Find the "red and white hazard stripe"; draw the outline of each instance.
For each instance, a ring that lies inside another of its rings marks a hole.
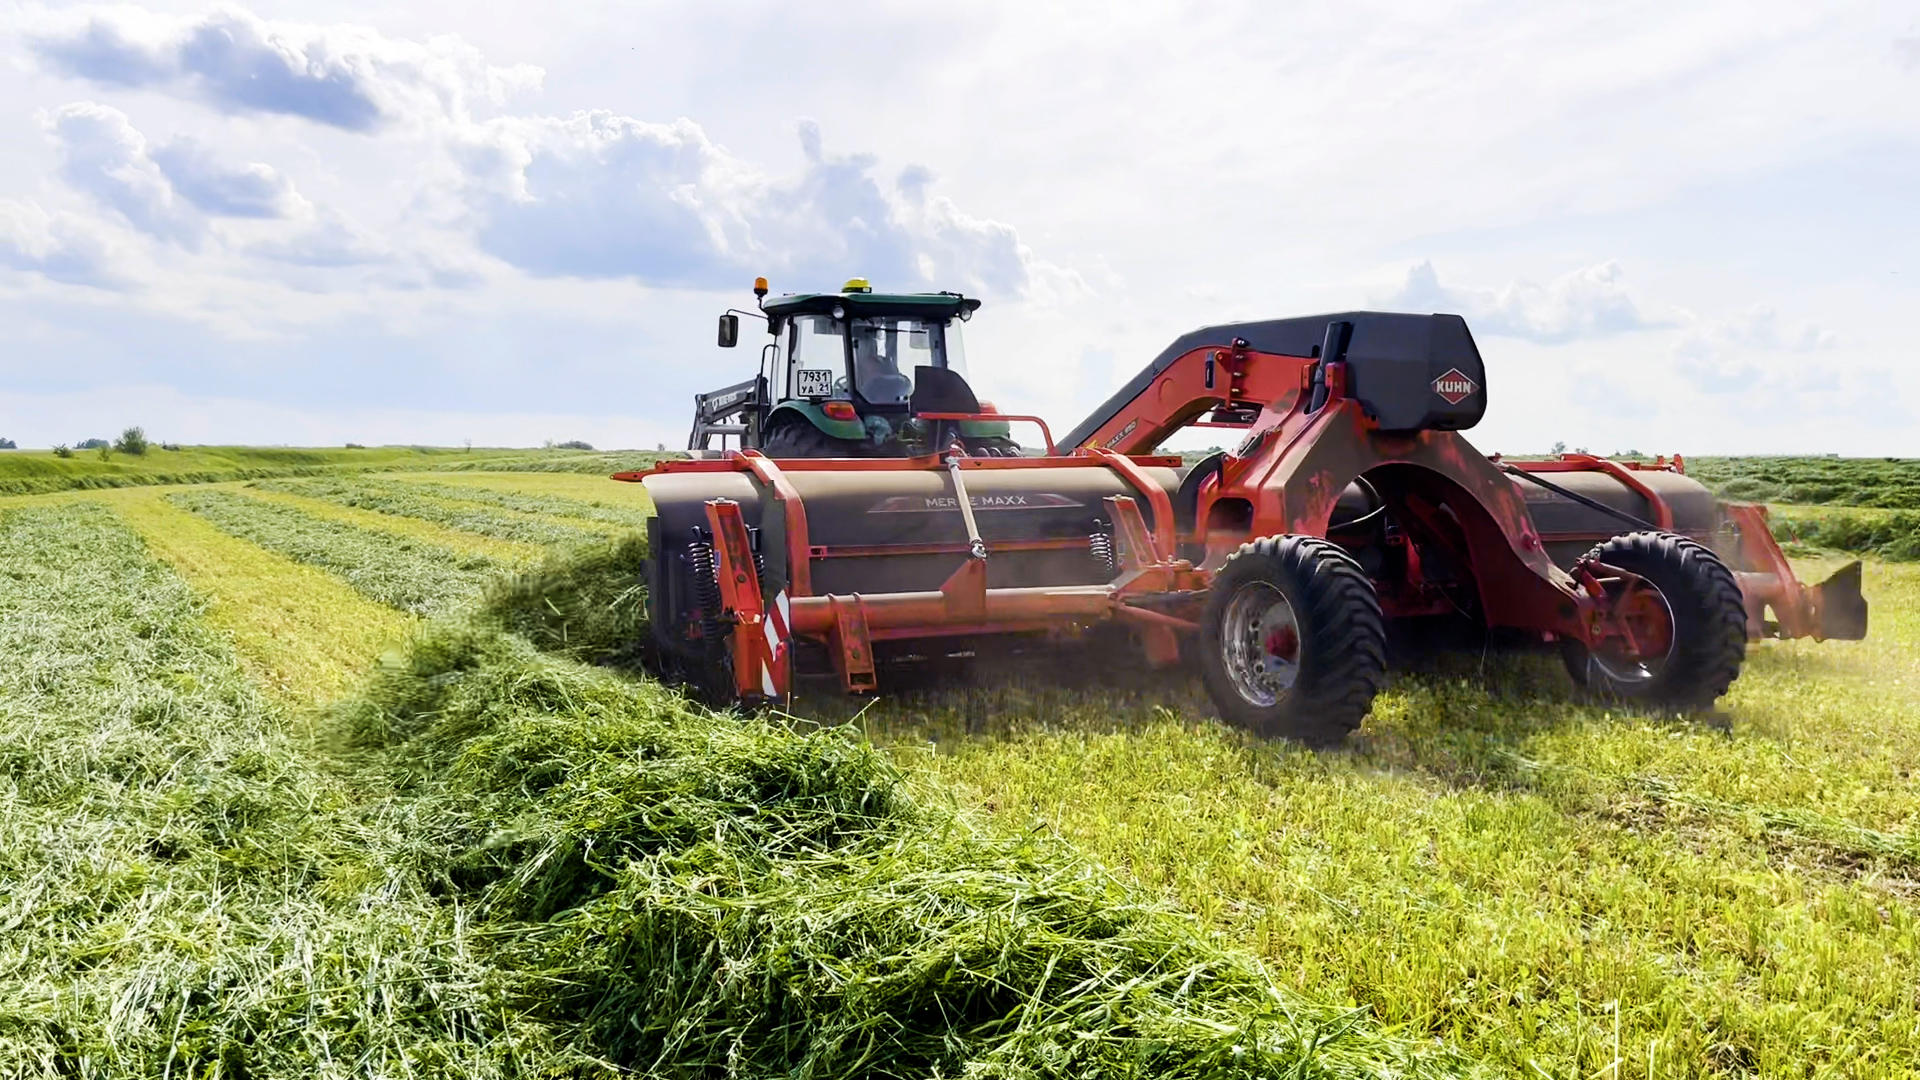
[[[786,592],[782,589],[775,594],[774,602],[761,622],[767,645],[767,652],[763,655],[761,676],[763,693],[770,699],[784,696],[788,681],[789,653],[789,624],[790,606]]]

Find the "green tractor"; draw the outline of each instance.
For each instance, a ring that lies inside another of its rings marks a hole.
[[[1021,452],[1004,421],[928,421],[922,414],[991,412],[979,403],[965,381],[961,326],[982,303],[955,293],[876,294],[864,279],[850,279],[839,293],[788,294],[769,300],[766,279],[756,279],[754,291],[771,340],[762,349],[760,370],[754,378],[696,397],[696,415],[688,447],[696,456],[725,450],[728,437],[774,458],[903,457],[940,451],[957,439],[973,456],[1016,456]],[[719,318],[718,345],[729,349],[738,345],[741,315],[757,314],[730,310]]]

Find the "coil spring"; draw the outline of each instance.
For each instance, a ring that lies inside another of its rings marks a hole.
[[[686,554],[694,595],[700,609],[700,620],[707,644],[711,647],[716,646],[723,636],[724,627],[720,619],[721,599],[716,570],[716,561],[713,545],[702,537],[697,537],[687,545]]]
[[[1115,555],[1113,537],[1102,528],[1097,528],[1088,535],[1089,551],[1096,564],[1109,573],[1117,571],[1118,565]]]

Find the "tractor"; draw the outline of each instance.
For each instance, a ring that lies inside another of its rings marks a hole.
[[[1389,627],[1440,623],[1461,635],[1559,651],[1573,680],[1591,694],[1665,712],[1709,709],[1738,676],[1752,639],[1860,639],[1868,626],[1858,562],[1816,586],[1799,582],[1767,527],[1765,507],[1718,502],[1678,458],[1628,463],[1579,454],[1516,462],[1478,452],[1463,437],[1488,408],[1488,372],[1467,323],[1457,315],[1358,312],[1207,326],[1180,337],[1056,444],[1041,423],[1045,452],[1011,455],[967,425],[1012,421],[976,402],[955,368],[957,327],[972,303],[952,294],[886,299],[852,289],[764,304],[775,343],[738,411],[745,447],[615,476],[644,484],[658,512],[649,520],[649,636],[662,670],[744,705],[786,701],[798,676],[815,671],[854,693],[875,693],[890,665],[1011,642],[1042,650],[1066,639],[1123,631],[1149,665],[1192,664],[1224,718],[1261,734],[1331,745],[1359,725],[1386,679]],[[1175,434],[1194,426],[1234,430],[1238,444],[1196,462],[1157,452]]]
[[[774,458],[909,457],[957,438],[968,454],[989,457],[1018,455],[1007,421],[994,418],[944,422],[927,415],[941,410],[914,407],[916,393],[922,406],[938,396],[956,413],[992,414],[992,405],[978,402],[966,384],[962,327],[982,302],[951,292],[911,294],[875,293],[866,279],[849,279],[839,293],[788,294],[769,300],[766,278],[754,282],[758,313],[730,310],[719,318],[718,345],[737,347],[742,316],[764,320],[768,336],[756,377],[695,397],[695,420],[687,448],[696,456],[716,452],[732,437],[740,449],[754,449]]]

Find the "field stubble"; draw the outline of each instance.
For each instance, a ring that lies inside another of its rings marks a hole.
[[[517,543],[547,547],[575,546],[604,539],[609,531],[579,522],[572,523],[464,501],[451,501],[416,485],[362,478],[348,479],[330,478],[294,480],[258,481],[248,486],[263,491],[290,494],[387,515],[426,521],[464,532]]]
[[[1191,682],[1128,674],[1078,686],[1050,671],[1031,681],[896,692],[866,710],[858,725],[918,775],[988,814],[994,833],[1051,833],[1199,913],[1223,934],[1261,953],[1276,976],[1305,999],[1354,1003],[1408,1035],[1438,1036],[1512,1074],[1561,1076],[1906,1075],[1920,1066],[1914,839],[1920,808],[1909,777],[1920,752],[1920,576],[1915,567],[1870,563],[1866,589],[1875,606],[1873,640],[1863,643],[1774,643],[1759,647],[1720,717],[1667,723],[1575,703],[1555,662],[1538,658],[1447,657],[1400,678],[1377,706],[1353,752],[1314,756],[1252,741],[1216,725]],[[569,592],[532,580],[525,593],[557,608],[520,606],[519,634],[586,660],[635,626],[630,572],[618,556],[576,579],[600,583]],[[825,702],[809,712],[829,722],[854,710]],[[460,476],[448,486],[497,480]]]
[[[1108,686],[1059,687],[1053,665],[1037,679],[913,692],[873,705],[858,720],[872,736],[1009,824],[1049,830],[1176,897],[1261,954],[1296,990],[1368,1006],[1387,1023],[1437,1034],[1516,1074],[1640,1076],[1798,1075],[1903,1076],[1920,1067],[1920,925],[1920,798],[1910,778],[1920,756],[1920,679],[1916,679],[1920,570],[1874,564],[1866,581],[1876,608],[1875,640],[1865,643],[1770,643],[1758,647],[1719,716],[1669,723],[1577,702],[1555,658],[1447,655],[1396,678],[1348,753],[1314,755],[1251,740],[1211,723],[1191,681],[1107,675]]]
[[[1359,1011],[1317,1004],[1274,985],[1254,961],[1053,839],[986,832],[910,784],[885,755],[844,731],[797,732],[777,723],[699,710],[674,693],[535,649],[534,639],[604,655],[632,628],[634,542],[518,579],[467,618],[428,627],[329,716],[351,752],[326,764],[294,741],[198,613],[196,597],[100,507],[83,504],[0,512],[11,588],[0,602],[0,638],[36,662],[0,672],[0,750],[12,782],[0,795],[0,890],[9,931],[0,959],[0,1059],[17,1075],[366,1076],[627,1075],[1064,1077],[1462,1076],[1475,1070],[1446,1049],[1384,1034]]]
[[[502,565],[484,556],[453,551],[310,514],[297,507],[228,491],[187,491],[166,496],[171,503],[199,515],[223,531],[294,560],[328,570],[371,599],[404,611],[426,616],[451,611],[478,596],[488,580],[502,571]]]

